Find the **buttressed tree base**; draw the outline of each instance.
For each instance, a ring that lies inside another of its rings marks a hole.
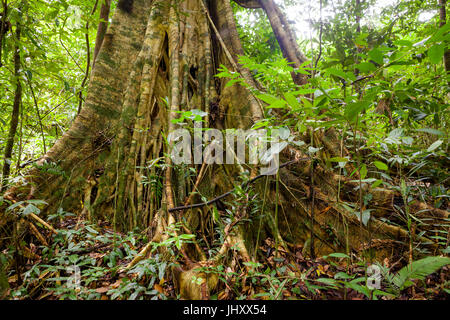
[[[120,2],[105,36],[92,73],[86,102],[68,132],[64,134],[26,176],[26,184],[14,185],[4,196],[13,202],[29,199],[44,199],[48,204],[40,217],[62,208],[92,221],[110,220],[118,230],[131,230],[136,227],[148,228],[153,242],[163,241],[176,224],[182,225],[177,231],[211,243],[214,237],[213,206],[222,214],[224,204],[218,204],[189,208],[190,204],[204,202],[199,193],[211,199],[226,192],[241,183],[237,178],[244,168],[238,165],[197,165],[198,173],[191,179],[186,179],[194,165],[173,165],[168,154],[170,146],[165,142],[169,132],[178,128],[174,121],[182,111],[198,109],[208,113],[204,126],[222,130],[230,128],[247,129],[264,117],[265,104],[255,97],[254,91],[261,88],[250,71],[239,64],[238,56],[244,55],[230,1],[226,0],[171,0],[136,0]],[[264,215],[258,220],[246,221],[252,211],[248,200],[235,208],[233,223],[223,226],[226,239],[222,246],[206,253],[197,242],[184,243],[180,250],[183,261],[173,271],[182,298],[206,299],[218,284],[218,277],[196,271],[200,267],[257,261],[260,238],[271,236],[287,250],[293,244],[304,244],[308,254],[319,255],[334,252],[361,252],[376,249],[376,259],[381,259],[393,250],[409,250],[401,244],[409,242],[408,230],[387,224],[380,219],[390,214],[401,196],[398,192],[377,187],[373,192],[372,218],[366,226],[343,202],[357,204],[360,199],[356,187],[369,188],[365,182],[360,185],[358,171],[351,178],[345,177],[326,165],[326,158],[346,156],[346,151],[334,128],[325,130],[316,130],[302,137],[307,146],[322,147],[313,161],[304,149],[288,146],[280,155],[280,163],[297,160],[279,170],[277,175],[258,180],[250,185],[265,201]],[[286,18],[273,0],[240,1],[236,4],[253,9],[262,8],[267,15],[284,57],[297,68],[305,68],[308,60],[300,51]],[[439,219],[448,217],[448,212],[415,201],[410,210],[421,216]],[[215,77],[221,65],[241,75],[247,85],[226,86],[227,79]],[[151,256],[150,243],[136,257],[127,268]],[[143,179],[144,175],[157,177],[163,187],[160,193]],[[13,216],[2,207],[0,225],[6,231]],[[301,86],[308,83],[308,76],[294,71],[292,77],[295,84]],[[250,177],[258,176],[258,166],[251,166]],[[351,164],[346,164],[347,173],[356,170]],[[188,206],[185,210],[169,211],[178,206]],[[191,282],[193,275],[205,281]],[[49,169],[53,166],[60,168],[59,174]]]

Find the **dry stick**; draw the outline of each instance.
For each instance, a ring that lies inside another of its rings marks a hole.
[[[79,68],[81,72],[84,72],[83,68],[82,68],[73,56],[65,45],[63,41],[62,42],[61,31],[59,34],[59,41],[61,45],[73,61],[78,68]],[[66,18],[63,23],[61,29],[64,29],[66,24],[67,18]]]
[[[169,209],[168,211],[171,212],[187,210],[189,209],[202,207],[208,205],[210,205],[228,196],[234,192],[234,189],[233,189],[207,202],[190,205],[185,206],[181,206]],[[294,163],[301,161],[306,161],[311,159],[308,156],[307,158],[303,158],[295,160],[290,161],[282,164],[277,168],[273,169],[266,174],[262,174],[257,176],[242,184],[242,188],[252,183],[261,178],[276,172],[280,169]]]
[[[195,191],[198,191],[198,187],[204,175],[204,173],[207,167],[207,163],[210,157],[210,154],[208,154],[208,157],[203,163],[200,170],[195,183],[194,186],[193,190],[190,194],[188,198],[185,202],[184,205],[187,206],[191,202],[193,197],[194,197]],[[213,140],[212,144],[216,143]]]
[[[45,118],[51,113],[61,106],[62,105],[68,101],[73,97],[76,95],[74,94],[68,97],[68,98],[61,102],[51,109],[41,116],[41,122]],[[36,130],[36,129],[38,125],[34,125],[36,126],[31,126],[31,130]],[[33,161],[33,162],[38,160],[41,158],[34,160]],[[25,165],[28,164],[27,162]]]
[[[31,213],[28,215],[27,216],[32,218],[41,224],[49,230],[55,234],[57,234],[57,231],[50,225],[42,219],[35,214],[33,213]],[[17,202],[16,200],[9,198],[7,199],[13,203],[13,204]],[[22,204],[20,204],[19,207],[24,208],[24,205]]]
[[[317,66],[322,54],[322,40],[323,28],[322,11],[322,7],[323,5],[322,1],[324,0],[320,0],[320,23],[319,42],[319,53],[316,59],[314,67],[314,75],[316,72]]]
[[[32,222],[28,221],[27,222],[29,226],[31,231],[43,245],[48,247],[48,243]],[[24,219],[23,221],[25,221]]]
[[[191,202],[194,195],[194,192],[198,190],[198,187],[204,175],[204,172],[206,168],[206,162],[203,162],[203,163],[198,176],[194,185],[194,186],[193,190],[184,204],[186,207]]]

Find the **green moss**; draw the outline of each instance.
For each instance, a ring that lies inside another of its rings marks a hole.
[[[119,119],[120,117],[120,113],[117,111],[110,108],[106,108],[100,105],[96,104],[94,105],[91,106],[91,107],[96,113],[109,119]]]

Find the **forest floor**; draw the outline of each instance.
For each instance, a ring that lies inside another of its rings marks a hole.
[[[0,299],[99,299],[103,300],[126,299],[178,299],[169,267],[178,264],[164,262],[161,255],[155,249],[149,259],[145,259],[127,271],[123,271],[125,267],[148,242],[147,236],[144,232],[125,235],[114,231],[110,224],[101,221],[94,225],[73,217],[66,217],[54,223],[58,231],[57,236],[41,229],[47,245],[38,245],[32,242],[21,242],[21,256],[15,256],[16,266],[12,267],[8,277],[9,287]],[[259,262],[251,264],[249,269],[232,263],[232,267],[217,266],[212,272],[219,274],[220,281],[217,289],[211,299],[265,299],[320,300],[358,300],[377,299],[390,300],[425,299],[444,300],[449,298],[450,264],[420,280],[413,280],[408,288],[392,290],[392,286],[384,280],[380,282],[379,290],[371,291],[366,287],[367,277],[366,272],[368,264],[357,257],[349,257],[341,253],[313,259],[306,257],[307,253],[302,246],[293,246],[287,251],[280,247],[276,248],[273,239],[265,239],[259,249]],[[393,257],[382,262],[392,275],[407,264],[403,257]]]

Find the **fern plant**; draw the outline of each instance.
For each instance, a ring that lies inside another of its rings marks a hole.
[[[410,279],[415,279],[424,280],[426,276],[427,276],[437,271],[446,265],[450,264],[450,258],[444,257],[434,256],[436,257],[427,257],[416,261],[407,266],[403,267],[393,278],[393,284],[401,290],[402,290],[414,284]]]
[[[450,264],[450,258],[446,257],[435,256],[431,256],[415,261],[408,265],[402,268],[397,274],[390,274],[388,268],[380,265],[382,275],[392,289],[398,293],[414,284],[412,281],[414,279],[423,280],[429,275],[437,271],[443,267]]]

